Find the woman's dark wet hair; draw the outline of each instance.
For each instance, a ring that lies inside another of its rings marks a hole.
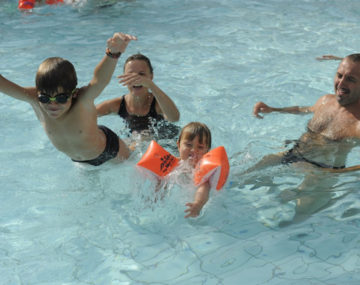
[[[58,92],[59,87],[63,88],[64,92],[72,92],[76,88],[77,84],[77,77],[75,69],[73,65],[69,61],[62,58],[57,57],[53,57],[47,59],[40,65],[36,74],[36,87],[38,91],[43,92],[47,94],[54,94]]]
[[[125,71],[125,67],[127,63],[133,60],[141,60],[146,62],[149,68],[151,75],[153,72],[153,68],[151,64],[151,62],[149,58],[142,54],[138,53],[139,54],[135,54],[128,57],[124,65],[123,70],[124,71]]]
[[[209,129],[205,124],[198,122],[190,122],[190,123],[183,127],[180,133],[180,134],[178,142],[179,144],[182,138],[183,139],[191,141],[197,136],[199,137],[199,142],[202,144],[206,144],[207,149],[210,150],[211,148],[211,133]]]

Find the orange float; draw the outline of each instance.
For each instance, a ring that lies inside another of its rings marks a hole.
[[[164,177],[172,171],[178,164],[179,160],[168,152],[157,143],[153,140],[150,144],[147,150],[141,159],[137,164],[137,167],[142,174],[148,178],[152,180],[156,180],[160,177]]]
[[[208,181],[212,188],[216,188],[216,190],[220,190],[226,182],[229,174],[230,165],[228,159],[227,154],[224,147],[221,146],[214,149],[203,155],[201,159],[197,164],[195,170],[195,176],[194,181],[196,186],[200,185]]]
[[[60,2],[61,2],[62,4],[63,0],[46,0],[46,4],[50,5],[57,4]]]
[[[35,0],[19,0],[18,4],[18,8],[21,9],[33,9],[35,5]]]
[[[35,6],[35,0],[19,0],[18,4],[18,8],[21,9],[33,9]],[[64,1],[62,0],[46,0],[46,4],[51,5],[61,3]]]
[[[209,180],[210,186],[219,190],[223,187],[227,180],[230,168],[227,155],[224,147],[220,146],[206,153],[197,164],[195,168],[195,176],[194,181],[196,186],[200,185]],[[138,170],[146,177],[152,180],[156,180],[164,177],[169,174],[172,170],[178,166],[179,162],[178,158],[172,155],[154,141],[152,141],[147,150],[137,165]]]

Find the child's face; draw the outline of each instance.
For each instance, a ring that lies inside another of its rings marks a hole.
[[[49,117],[56,119],[60,117],[68,111],[71,105],[72,98],[70,95],[69,100],[62,104],[57,102],[56,100],[50,101],[47,103],[43,103],[39,102],[40,107],[47,113]],[[55,94],[45,94],[53,98],[60,94],[66,93],[61,86],[60,86]]]
[[[144,60],[130,60],[126,65],[124,71],[125,74],[136,74],[140,76],[144,77],[150,80],[154,79],[153,78],[153,75],[150,70],[149,66],[147,64]],[[141,85],[137,85],[139,86],[127,86],[131,94],[138,96],[142,94],[148,94],[148,88],[145,87]]]
[[[197,136],[192,140],[187,140],[182,138],[181,137],[180,142],[181,143],[177,142],[178,148],[180,155],[180,159],[183,160],[188,160],[190,164],[194,167],[204,154],[208,152],[207,145],[206,137],[204,138],[202,143],[199,142],[199,136]]]

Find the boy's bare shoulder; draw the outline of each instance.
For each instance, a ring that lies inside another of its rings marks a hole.
[[[88,86],[85,86],[81,87],[74,93],[73,98],[76,98],[78,100],[86,100],[86,95],[88,88]]]

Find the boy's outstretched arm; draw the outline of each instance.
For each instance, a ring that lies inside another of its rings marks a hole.
[[[124,53],[128,44],[129,44],[131,40],[138,40],[135,36],[130,35],[121,33],[115,33],[113,37],[107,40],[107,53],[98,65],[96,66],[93,77],[87,88],[86,93],[87,93],[86,97],[94,99],[99,96],[104,89],[110,81],[117,64],[119,57],[112,57],[107,54],[113,55],[119,53]]]
[[[25,88],[18,85],[10,81],[5,78],[0,74],[0,92],[4,94],[8,95],[16,99],[30,103],[32,103],[37,99],[37,95],[36,88],[34,87],[29,87]]]
[[[186,206],[189,208],[185,210],[185,213],[189,213],[185,216],[185,218],[192,217],[197,217],[203,207],[207,202],[209,198],[209,194],[211,187],[208,181],[200,186],[199,187],[196,192],[194,196],[194,200],[192,203],[188,203],[184,206]]]

